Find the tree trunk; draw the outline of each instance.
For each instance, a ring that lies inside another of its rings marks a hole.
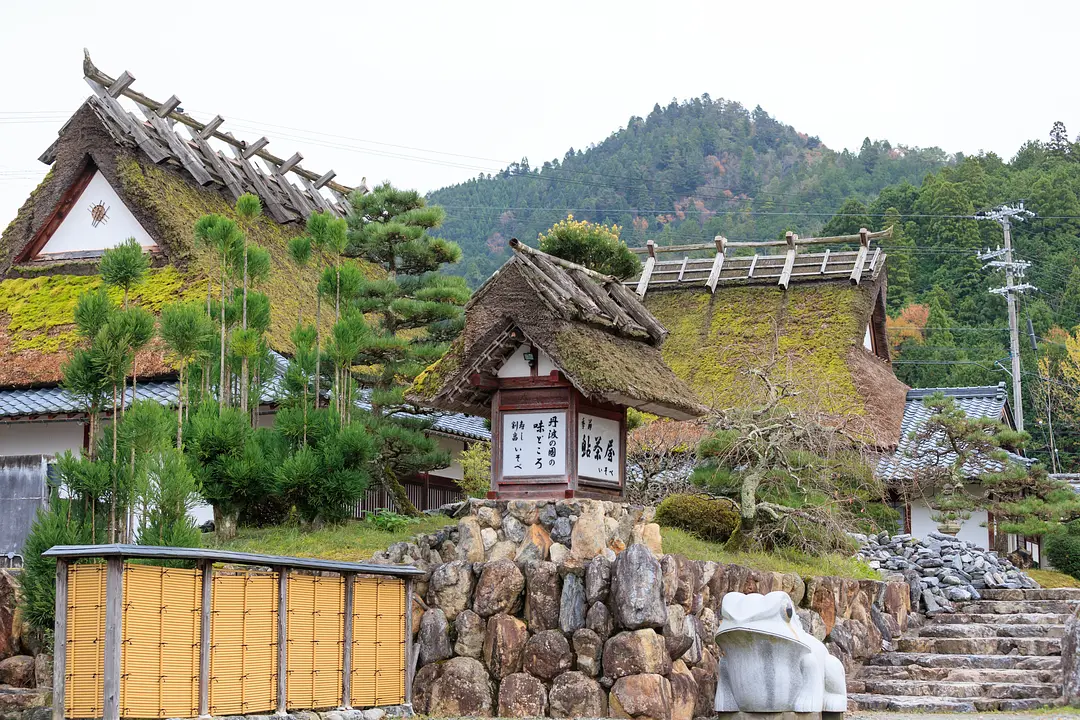
[[[181,365],[179,372],[178,389],[178,421],[176,445],[178,451],[182,449],[182,427],[183,421],[184,391],[184,383],[186,363]]]
[[[225,265],[226,257],[224,250],[222,253],[222,263],[220,279],[220,340],[221,344],[220,351],[219,403],[219,410],[223,410],[225,406],[226,393],[225,352]]]
[[[237,531],[237,513],[234,511],[226,511],[214,504],[213,508],[216,538],[218,540],[229,540],[235,538]]]
[[[112,494],[110,500],[110,509],[109,522],[110,526],[109,533],[110,542],[116,542],[116,517],[118,486],[118,481],[116,470],[118,444],[117,429],[117,387],[114,381],[113,387],[112,444]]]
[[[315,373],[314,400],[316,409],[320,408],[321,375],[321,295],[317,288],[316,321],[316,360]]]
[[[387,492],[393,497],[399,513],[411,517],[417,517],[421,514],[409,499],[403,486],[399,481],[391,468],[387,467],[383,474],[383,485]]]
[[[246,352],[241,360],[241,375],[240,402],[242,411],[247,415],[248,411],[249,387],[249,360]],[[248,285],[248,251],[246,241],[244,247],[244,262],[243,289],[242,300],[243,304],[242,313],[242,327],[245,332],[247,328],[247,307]]]

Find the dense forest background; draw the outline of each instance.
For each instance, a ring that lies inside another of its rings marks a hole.
[[[1013,238],[1018,257],[1031,263],[1024,280],[1038,288],[1020,297],[1026,426],[1048,466],[1052,434],[1057,453],[1054,470],[1080,470],[1080,339],[1071,334],[1080,322],[1080,142],[1070,142],[1064,126],[1056,123],[1047,141],[1030,140],[1009,161],[989,152],[974,157],[865,139],[858,152],[834,151],[764,112],[707,96],[654,108],[646,118],[636,117],[599,144],[532,167],[526,158],[500,171],[430,193],[429,199],[448,211],[442,235],[461,244],[464,259],[453,270],[475,287],[508,258],[507,241],[513,236],[535,245],[537,235],[571,213],[578,218],[620,225],[624,241],[636,247],[651,239],[663,245],[709,240],[719,233],[733,240],[769,239],[791,229],[805,236],[894,227],[894,236],[883,245],[888,254],[890,334],[897,377],[915,388],[1008,383],[1007,317],[1005,299],[988,291],[1004,284],[1002,273],[985,268],[977,253],[1002,243],[1002,230],[996,222],[974,219],[975,212],[1022,199],[1038,217],[1014,225]],[[1035,341],[1026,334],[1030,319]]]

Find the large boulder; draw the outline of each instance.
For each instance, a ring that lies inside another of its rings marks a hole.
[[[20,647],[19,637],[20,629],[16,627],[16,611],[18,604],[18,583],[13,572],[6,570],[0,570],[0,660],[18,654]]]
[[[40,653],[34,657],[34,663],[35,685],[39,688],[51,688],[53,683],[53,655],[45,653]]]
[[[607,606],[601,602],[596,602],[590,607],[586,617],[586,627],[594,632],[603,640],[605,640],[610,637],[613,631],[613,619]]]
[[[571,539],[571,552],[574,557],[583,561],[587,561],[601,554],[607,548],[608,536],[604,516],[597,505],[590,505],[588,510],[577,521],[573,528]]]
[[[1080,705],[1080,609],[1077,609],[1068,619],[1065,626],[1064,634],[1061,640],[1061,667],[1063,679],[1063,696],[1066,704],[1073,706]]]
[[[540,509],[539,505],[536,501],[522,500],[510,500],[507,505],[507,511],[509,515],[526,526],[535,524],[539,522],[539,513]]]
[[[490,677],[480,662],[472,658],[458,657],[434,667],[438,668],[438,673],[425,693],[426,708],[418,709],[421,713],[436,717],[491,717],[493,708],[493,689]]]
[[[483,654],[485,664],[493,678],[500,681],[510,674],[521,672],[524,648],[528,635],[525,623],[509,615],[499,613],[488,620]]]
[[[599,555],[591,560],[586,567],[585,581],[586,599],[590,606],[597,602],[603,602],[608,599],[611,575],[611,563],[605,556]]]
[[[521,543],[524,539],[526,531],[526,525],[512,515],[508,515],[502,519],[502,530],[507,540],[516,544]]]
[[[525,619],[531,632],[559,628],[560,601],[562,592],[562,580],[555,564],[550,562],[537,562],[528,568],[526,576],[526,592]]]
[[[572,573],[564,577],[560,605],[559,626],[563,633],[570,634],[585,626],[586,618],[586,604],[584,584],[581,577]]]
[[[693,645],[695,636],[694,628],[691,620],[682,605],[672,605],[667,607],[667,621],[662,630],[663,635],[669,655],[673,660],[681,657]]]
[[[571,671],[558,676],[553,682],[549,695],[549,715],[554,718],[602,718],[608,716],[608,704],[606,694],[598,683],[581,672]]]
[[[825,626],[826,634],[831,633],[838,617],[837,610],[840,604],[841,579],[834,577],[814,577],[807,582],[806,595],[804,601],[805,606],[814,611],[820,616]]]
[[[576,669],[592,677],[599,676],[601,665],[601,660],[604,642],[598,634],[586,627],[575,632],[573,636],[573,647],[576,658]]]
[[[432,664],[418,668],[413,680],[413,705],[416,712],[422,715],[427,715],[430,711],[430,697],[434,685],[442,675],[442,664]]]
[[[26,655],[16,655],[0,661],[0,685],[6,684],[18,688],[32,688],[36,687],[34,657]]]
[[[615,681],[609,696],[609,715],[613,718],[631,718],[635,720],[671,720],[673,702],[671,685],[668,679],[658,674],[642,674],[622,677]]]
[[[635,544],[619,555],[615,562],[611,583],[611,603],[615,621],[619,627],[631,630],[662,627],[667,619],[666,607],[663,600],[661,567],[659,562],[650,550],[642,544]]]
[[[699,688],[693,674],[681,660],[674,662],[668,679],[671,685],[672,699],[671,720],[694,720]]]
[[[527,528],[524,538],[518,548],[515,559],[519,564],[526,566],[547,560],[552,542],[550,535],[541,524],[533,524]]]
[[[634,631],[624,631],[608,640],[605,644],[603,654],[603,676],[615,679],[630,675],[649,673],[667,675],[671,670],[671,661],[664,639],[651,628]]]
[[[467,515],[458,521],[458,535],[457,552],[460,560],[472,563],[481,563],[485,561],[486,551],[482,534],[482,529],[476,517],[472,515]]]
[[[448,621],[454,621],[459,613],[470,607],[474,581],[471,563],[463,561],[453,561],[442,565],[435,569],[429,582],[427,599],[429,606],[442,609]]]
[[[714,714],[716,688],[717,684],[716,669],[717,662],[710,657],[711,662],[705,662],[691,669],[698,688],[698,692],[694,713],[695,717],[706,717]]]
[[[526,673],[515,673],[504,678],[500,684],[498,699],[498,716],[508,718],[544,717],[547,713],[548,705],[547,692],[545,686],[536,678]]]
[[[453,656],[453,652],[450,641],[448,623],[443,610],[437,608],[426,611],[421,621],[418,637],[419,655],[419,662],[422,666],[448,659]]]
[[[471,657],[477,659],[482,658],[485,635],[485,620],[471,610],[465,610],[458,615],[455,621],[455,631],[456,639],[454,645],[454,653],[459,656]]]
[[[545,630],[530,637],[525,645],[523,656],[523,668],[525,672],[549,682],[559,675],[571,669],[573,665],[573,655],[569,644],[563,633],[557,630]]]
[[[480,617],[487,618],[500,613],[515,614],[520,610],[521,598],[525,585],[525,577],[513,560],[500,560],[485,565],[476,586],[473,609]]]

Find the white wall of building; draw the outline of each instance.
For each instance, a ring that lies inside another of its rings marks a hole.
[[[69,213],[40,251],[41,255],[71,252],[104,250],[115,246],[133,236],[144,248],[155,247],[156,243],[145,229],[127,208],[99,170],[73,205]],[[94,226],[94,218],[91,213],[91,207],[101,202],[107,210],[106,219]]]
[[[0,456],[40,454],[57,456],[66,450],[70,450],[77,455],[81,454],[83,442],[83,425],[81,421],[67,420],[68,421],[0,423]]]
[[[465,444],[463,441],[440,436],[432,436],[438,443],[439,449],[450,453],[451,459],[451,463],[449,467],[430,471],[429,475],[458,480],[462,479],[463,473],[460,461],[460,453],[465,449]]]
[[[985,510],[971,512],[971,517],[963,522],[957,538],[970,542],[980,548],[987,549],[989,545],[989,532],[987,527],[988,515]],[[931,532],[938,532],[938,523],[930,517],[935,512],[922,500],[913,500],[910,505],[912,534],[916,537],[921,538],[925,537]]]

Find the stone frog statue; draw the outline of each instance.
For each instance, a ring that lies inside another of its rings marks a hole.
[[[715,639],[722,652],[718,666],[715,708],[717,712],[843,712],[847,710],[845,672],[841,662],[828,653],[823,643],[804,631],[790,598],[785,592],[775,591],[766,595],[731,592],[724,596],[721,607],[721,621]]]

